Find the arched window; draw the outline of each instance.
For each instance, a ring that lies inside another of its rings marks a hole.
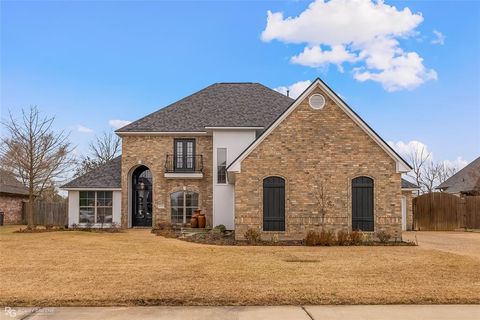
[[[171,194],[171,224],[183,224],[190,220],[192,216],[194,210],[198,209],[199,198],[199,194],[194,192],[184,191],[179,191]]]
[[[268,177],[263,180],[263,231],[285,231],[285,181],[282,177],[271,176],[273,177]]]
[[[374,180],[368,177],[363,176],[352,179],[352,230],[370,231],[374,231]]]

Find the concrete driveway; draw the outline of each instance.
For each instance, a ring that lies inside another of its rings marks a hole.
[[[455,320],[459,319],[466,320],[475,320],[480,319],[480,305],[380,305],[348,306],[326,306],[267,306],[223,307],[93,307],[71,307],[30,309],[26,308],[11,308],[0,314],[0,319],[35,320],[88,320],[92,319],[113,320],[148,319],[163,320],[187,319],[204,320],[228,319],[237,320],[298,320],[338,320],[342,319],[357,320],[381,320],[386,319],[397,320]]]
[[[403,232],[403,239],[413,241],[417,240],[420,247],[429,249],[433,249],[457,254],[471,257],[480,260],[480,232],[466,232],[420,231]]]

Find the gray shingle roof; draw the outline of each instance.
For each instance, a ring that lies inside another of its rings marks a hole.
[[[294,100],[259,83],[216,83],[205,88],[170,105],[150,114],[119,129],[115,132],[204,132],[206,127],[268,127],[281,113],[287,109]]]
[[[407,180],[402,178],[401,181],[401,188],[404,189],[419,189],[419,186]]]
[[[121,188],[121,156],[118,156],[110,161],[71,181],[60,187],[64,189],[77,188]]]
[[[29,193],[28,189],[19,181],[15,178],[14,174],[8,171],[1,169],[0,170],[0,193],[5,193],[17,195],[28,195]]]
[[[480,157],[479,157],[473,161],[448,179],[437,187],[437,189],[441,189],[447,192],[452,193],[471,193],[480,192]]]

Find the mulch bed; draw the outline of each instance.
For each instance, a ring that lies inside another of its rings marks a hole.
[[[235,240],[235,235],[234,231],[227,231],[224,233],[214,232],[200,233],[185,237],[181,237],[180,230],[157,230],[155,229],[151,231],[158,236],[162,236],[166,238],[175,238],[183,241],[202,244],[226,246],[306,246],[303,240],[268,241],[258,241],[254,243],[250,243],[244,240]],[[418,245],[414,242],[396,241],[383,242],[375,241],[366,241],[356,246],[413,246]],[[342,245],[334,244],[333,246],[355,246],[351,244]]]

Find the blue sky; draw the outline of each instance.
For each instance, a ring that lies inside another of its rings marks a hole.
[[[369,46],[355,46],[355,42],[340,46],[350,52],[342,61],[338,55],[328,53],[332,41],[317,35],[327,34],[319,8],[311,11],[313,21],[304,16],[297,30],[281,18],[268,35],[262,33],[267,28],[267,11],[295,18],[306,11],[311,2],[297,1],[259,2],[91,2],[1,1],[1,118],[9,109],[16,113],[23,107],[36,104],[44,114],[56,116],[56,128],[70,131],[72,141],[82,154],[94,134],[113,129],[109,120],[134,120],[215,82],[236,81],[261,82],[273,89],[320,77],[344,98],[386,141],[400,142],[419,141],[427,146],[437,160],[454,160],[459,157],[468,162],[480,155],[480,1],[387,1],[385,5],[394,6],[405,15],[385,22],[405,26],[407,33],[388,34],[383,38],[394,39],[397,43],[391,46],[400,58],[413,51],[421,60],[420,83],[408,83],[398,88],[396,73],[388,80],[364,79],[379,71],[367,57],[383,58]],[[367,22],[359,21],[361,27],[349,26],[339,37],[356,39],[355,29],[368,29]],[[301,53],[316,46],[320,48],[320,54],[308,60]],[[387,25],[373,21],[379,29],[398,30],[397,26]],[[332,31],[333,38],[341,31],[339,27]],[[303,35],[311,33],[308,39],[303,39]],[[407,6],[412,14],[403,11]],[[362,59],[362,51],[368,54]],[[349,15],[347,8],[342,14]]]

